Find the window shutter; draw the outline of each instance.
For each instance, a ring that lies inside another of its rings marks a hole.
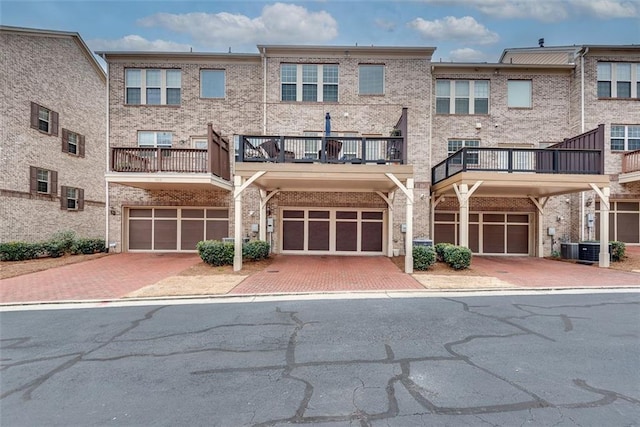
[[[58,136],[58,113],[54,111],[50,111],[50,134],[54,136]]]
[[[68,153],[69,151],[68,141],[69,133],[67,129],[63,128],[62,131],[62,152]]]
[[[52,195],[56,195],[57,193],[57,172],[55,171],[50,171],[50,194]]]
[[[77,189],[77,194],[78,200],[77,199],[78,206],[77,204],[77,209],[81,211],[84,210],[84,190],[82,189]]]
[[[37,168],[32,166],[30,166],[30,192],[33,193],[37,193]]]
[[[60,205],[61,210],[66,210],[68,209],[67,200],[67,187],[65,186],[61,186],[61,190]]]
[[[84,157],[85,155],[85,139],[84,135],[78,135],[78,151],[77,155],[80,157]]]
[[[38,123],[39,125],[39,105],[33,102],[31,102],[31,120],[30,118],[31,124],[31,128],[38,130],[39,128]]]

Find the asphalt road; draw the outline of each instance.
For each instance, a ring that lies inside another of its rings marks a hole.
[[[0,313],[1,362],[0,379],[0,425],[7,426],[143,425],[166,426],[223,426],[313,424],[325,426],[521,426],[628,426],[640,424],[640,293],[609,293],[602,294],[292,301],[17,311]]]

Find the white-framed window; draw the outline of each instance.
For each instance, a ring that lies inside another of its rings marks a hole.
[[[34,102],[30,102],[30,108],[31,112],[30,117],[30,124],[31,128],[52,136],[58,136],[58,113]]]
[[[160,147],[168,148],[172,146],[172,132],[168,131],[138,131],[137,138],[138,136],[138,146],[143,148]]]
[[[489,114],[489,80],[458,80],[436,79],[436,114]]]
[[[47,109],[41,106],[40,105],[38,112],[38,129],[44,132],[49,133],[50,127],[50,110]]]
[[[125,69],[125,104],[130,105],[180,105],[181,101],[181,70],[177,69]]]
[[[532,108],[532,80],[508,80],[507,85],[508,108]]]
[[[226,74],[225,70],[206,70],[204,69],[200,71],[200,98],[225,98],[226,78]]]
[[[208,141],[207,137],[192,137],[191,139],[193,148],[198,149],[207,149],[208,147]]]
[[[449,139],[447,148],[448,152],[447,155],[450,156],[459,150],[464,147],[480,147],[480,140],[453,139]],[[466,156],[467,164],[478,164],[479,160],[479,156],[477,151],[467,151]],[[452,162],[462,164],[462,160],[460,157],[459,161]]]
[[[598,98],[617,98],[621,99],[640,98],[640,63],[618,62],[619,63],[603,62],[598,62],[597,67],[597,94]]]
[[[76,188],[70,187],[66,187],[66,203],[67,209],[72,210],[77,210],[78,208],[78,189]]]
[[[338,102],[338,65],[334,64],[286,64],[281,64],[281,101],[287,101],[310,102]]]
[[[37,192],[40,193],[49,194],[50,190],[50,171],[42,169],[37,169]]]
[[[632,151],[640,149],[640,125],[611,125],[611,151]]]
[[[359,95],[384,95],[384,85],[385,69],[384,65],[368,64],[359,64]]]

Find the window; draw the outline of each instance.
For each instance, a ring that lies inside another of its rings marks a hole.
[[[333,64],[281,64],[281,101],[322,102],[338,102],[338,66]]]
[[[30,192],[36,194],[44,194],[53,195],[57,194],[57,172],[32,166],[30,168]]]
[[[76,210],[80,211],[84,209],[84,190],[79,188],[61,186],[61,210]]]
[[[181,101],[181,70],[169,69],[125,69],[125,103],[129,105],[180,105]]]
[[[138,147],[172,147],[172,132],[162,131],[138,131]]]
[[[640,149],[640,125],[611,125],[611,151],[632,151]]]
[[[85,145],[85,140],[84,136],[74,132],[68,130],[63,128],[62,131],[62,152],[64,152],[75,155],[80,157],[84,157]]]
[[[438,79],[436,82],[436,114],[489,114],[489,81],[485,80],[478,80],[474,81],[464,80],[454,80]]]
[[[598,98],[618,98],[623,99],[636,98],[640,98],[640,63],[615,63],[599,62],[597,65],[597,94]]]
[[[359,65],[359,95],[384,95],[384,65]]]
[[[41,132],[54,136],[58,136],[58,113],[33,102],[31,102],[31,128],[35,129]]]
[[[226,79],[225,70],[200,70],[200,96],[203,98],[225,98],[225,89]]]
[[[480,140],[448,140],[448,156],[450,156],[459,150],[464,147],[479,147],[480,143]],[[466,156],[467,164],[478,164],[479,160],[479,155],[477,151],[467,151]],[[452,163],[457,164],[462,164],[462,156],[458,159],[453,159]]]
[[[532,108],[532,80],[508,80],[508,108]]]

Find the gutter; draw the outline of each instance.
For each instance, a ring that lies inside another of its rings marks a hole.
[[[106,59],[106,54],[100,52],[99,56],[105,61],[106,65],[106,130],[105,134],[106,140],[105,176],[109,171],[109,156],[110,144],[109,131],[110,127],[109,118],[109,92],[110,88],[109,71],[109,63]],[[105,243],[109,249],[110,248],[109,229],[110,210],[109,187],[109,183],[105,180]]]
[[[584,58],[589,51],[589,46],[583,48],[580,54],[581,80],[581,133],[585,133],[585,79],[584,62]],[[580,208],[579,212],[580,218],[579,222],[580,224],[580,240],[583,241],[585,240],[585,207],[584,209],[585,201],[585,194],[584,190],[581,194]]]
[[[267,135],[267,114],[266,110],[267,104],[267,67],[266,48],[262,46],[262,50],[261,54],[262,58],[263,76],[263,135]]]

